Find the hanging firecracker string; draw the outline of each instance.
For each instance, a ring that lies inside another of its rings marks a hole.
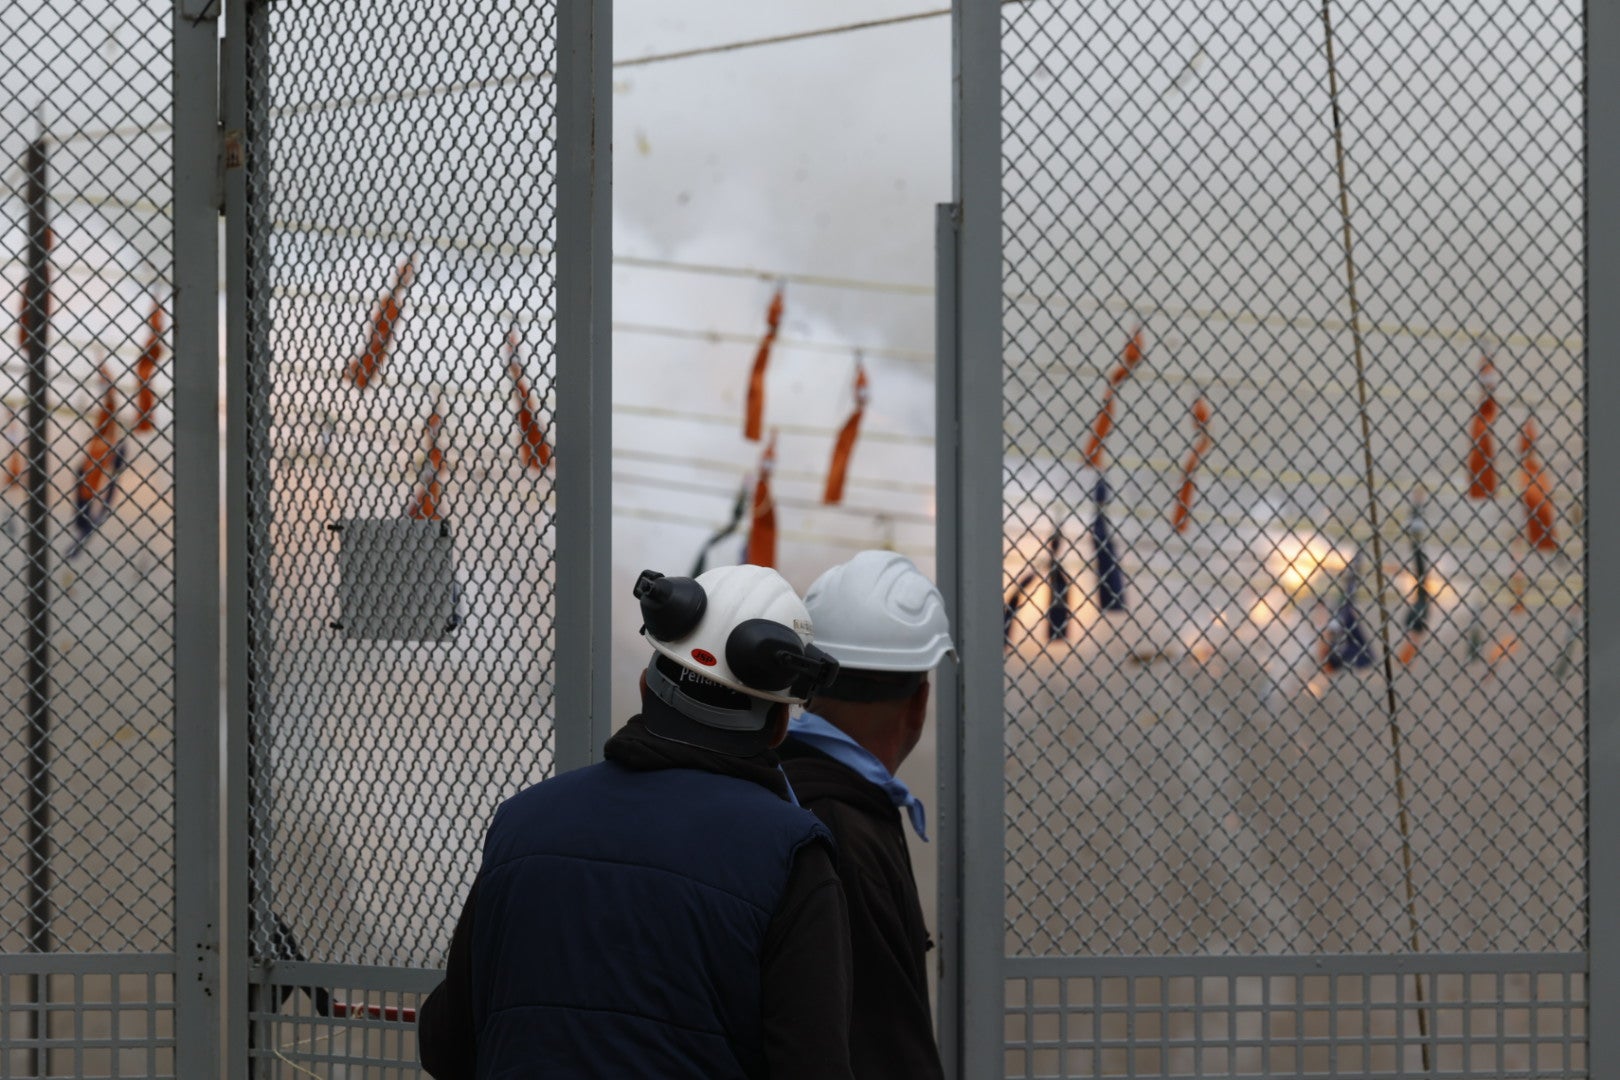
[[[69,560],[76,558],[91,537],[109,517],[118,495],[117,482],[128,461],[118,435],[116,387],[104,363],[98,370],[102,389],[92,421],[93,430],[75,472],[73,529],[75,536],[67,554]]]
[[[823,503],[834,506],[842,502],[850,460],[869,395],[868,377],[861,356],[857,352],[855,360],[854,405],[852,412],[843,425],[836,439],[823,497]]]
[[[1527,545],[1533,550],[1551,552],[1559,550],[1555,520],[1555,509],[1549,482],[1536,451],[1537,428],[1533,419],[1527,419],[1523,425],[1520,440],[1522,500],[1526,516],[1525,538]]]
[[[1110,373],[1102,407],[1094,421],[1084,451],[1084,458],[1087,464],[1094,468],[1102,468],[1104,443],[1114,424],[1117,388],[1125,382],[1143,358],[1143,329],[1139,326],[1134,330],[1125,347],[1121,360]]]
[[[133,429],[136,433],[148,433],[155,430],[154,414],[156,407],[156,394],[152,384],[164,352],[162,338],[165,327],[164,313],[160,304],[154,299],[147,321],[147,336],[141,353],[136,362],[136,372],[138,383],[136,399],[136,419]]]
[[[784,285],[778,284],[767,309],[767,329],[757,348],[751,371],[747,390],[744,435],[749,441],[758,441],[762,438],[765,398],[765,379],[770,356],[781,324],[784,307]]]
[[[777,528],[776,509],[771,489],[771,480],[776,458],[777,433],[773,431],[760,460],[752,504],[751,522],[746,550],[745,563],[774,568],[776,564],[777,540]]]
[[[1195,401],[1192,411],[1195,431],[1195,441],[1183,468],[1183,479],[1172,514],[1172,528],[1177,533],[1184,533],[1189,523],[1195,490],[1195,473],[1204,456],[1214,446],[1209,431],[1211,412],[1209,406],[1202,396]]]
[[[1363,670],[1374,665],[1375,653],[1356,605],[1356,597],[1360,587],[1360,573],[1361,553],[1357,552],[1344,572],[1340,601],[1333,611],[1323,635],[1322,650],[1322,666],[1328,673],[1346,669]]]
[[[362,352],[350,361],[346,373],[347,380],[357,388],[365,389],[380,375],[382,366],[389,356],[395,334],[401,317],[404,294],[414,279],[415,274],[414,255],[399,266],[389,291],[382,296],[373,315],[369,338]]]
[[[1113,493],[1105,480],[1099,480],[1093,492],[1096,509],[1096,514],[1091,527],[1098,587],[1098,608],[1104,612],[1123,612],[1127,610],[1125,574],[1113,534],[1106,515],[1106,505]]]
[[[416,486],[406,510],[406,517],[420,521],[441,521],[444,515],[443,487],[445,472],[445,457],[441,444],[443,418],[440,409],[436,408],[430,413],[423,430],[423,458],[418,470]]]
[[[1424,510],[1428,494],[1420,488],[1412,495],[1406,531],[1412,545],[1413,570],[1416,580],[1414,599],[1406,617],[1405,638],[1397,658],[1404,665],[1409,665],[1416,656],[1422,641],[1429,628],[1428,621],[1431,599],[1428,583],[1429,566],[1424,544],[1427,531]]]
[[[742,519],[750,504],[748,484],[745,480],[740,486],[733,504],[729,520],[711,535],[701,548],[691,574],[692,578],[699,576],[707,569],[707,560],[711,550],[727,538],[733,535],[741,525]]]
[[[1473,500],[1488,500],[1494,498],[1497,488],[1497,476],[1494,464],[1495,441],[1491,426],[1499,413],[1495,395],[1498,384],[1498,374],[1489,357],[1482,357],[1477,377],[1480,393],[1479,400],[1469,425],[1469,445],[1467,457],[1469,478],[1468,495]]]
[[[1072,581],[1063,564],[1064,537],[1061,529],[1055,529],[1047,542],[1049,602],[1046,616],[1048,641],[1065,640],[1072,613]]]
[[[1029,600],[1038,578],[1037,572],[1032,567],[1019,577],[1004,598],[1003,619],[1004,642],[1010,642],[1011,629],[1019,613]]]
[[[508,363],[508,373],[514,384],[514,396],[517,408],[520,458],[525,467],[534,471],[541,471],[550,463],[551,451],[534,410],[531,392],[523,373],[520,354],[520,339],[516,328],[508,332],[506,344]]]

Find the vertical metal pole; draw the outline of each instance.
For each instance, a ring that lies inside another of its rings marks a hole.
[[[220,952],[222,909],[220,830],[221,728],[220,701],[220,532],[218,283],[219,261],[216,179],[218,144],[218,46],[215,20],[188,18],[177,3],[174,12],[173,129],[174,347],[175,773],[176,1066],[179,1077],[220,1076]]]
[[[1610,405],[1620,409],[1620,219],[1613,211],[1620,203],[1620,113],[1611,106],[1620,96],[1620,7],[1605,2],[1585,5],[1586,303],[1586,579],[1588,586],[1587,785],[1588,929],[1588,1071],[1594,1077],[1620,1075],[1620,1014],[1620,829],[1620,787],[1612,781],[1620,772],[1620,562],[1608,554],[1593,558],[1590,552],[1607,552],[1610,540],[1620,540],[1620,496],[1610,472],[1620,469],[1620,428],[1592,420],[1610,415]]]
[[[250,666],[253,658],[248,611],[252,579],[249,508],[250,484],[264,482],[249,469],[250,322],[249,287],[249,237],[258,223],[252,218],[258,208],[248,203],[247,166],[239,159],[228,159],[224,170],[226,315],[225,354],[226,443],[225,462],[226,577],[225,594],[225,851],[226,855],[224,1076],[251,1076],[250,1015],[254,1004],[249,929],[253,901],[249,883],[252,844],[250,746]],[[249,121],[249,80],[263,78],[263,70],[249,62],[248,42],[262,40],[266,6],[253,0],[227,0],[226,35],[221,48],[221,106],[225,141],[252,155],[261,131]],[[261,115],[264,86],[255,84],[255,118]],[[253,416],[262,423],[263,400]],[[262,259],[262,239],[252,256]]]
[[[955,437],[959,491],[955,520],[940,525],[955,531],[957,609],[951,613],[961,659],[961,818],[960,1075],[977,1079],[1003,1073],[1003,961],[1005,930],[1004,701],[1001,602],[1003,530],[1003,427],[1001,9],[1000,0],[953,0],[954,118],[953,169],[960,224],[958,241],[956,347],[961,359],[954,394],[959,405]]]
[[[50,566],[48,494],[48,348],[50,289],[49,271],[48,156],[43,124],[24,154],[24,175],[27,224],[22,330],[25,358],[28,366],[26,416],[26,572],[28,769],[27,838],[28,861],[27,948],[42,954],[52,949],[50,813]],[[37,1040],[48,1034],[48,1014],[45,1010],[48,979],[35,973],[29,977],[33,1037]],[[48,1054],[36,1048],[30,1053],[32,1074],[45,1076],[49,1062]]]
[[[608,661],[611,645],[611,282],[611,0],[558,0],[556,281],[557,341],[557,557],[555,643],[554,743],[558,771],[585,765],[598,756],[612,726]]]
[[[947,1078],[961,1080],[961,956],[965,929],[962,918],[963,860],[961,851],[964,810],[961,797],[963,711],[960,661],[945,660],[938,671],[936,693],[937,786],[936,790],[938,874],[937,898],[938,970],[938,1041]],[[957,530],[961,518],[959,414],[960,353],[957,338],[957,272],[959,213],[955,203],[936,206],[936,543],[939,583],[949,614],[960,611],[960,558]]]

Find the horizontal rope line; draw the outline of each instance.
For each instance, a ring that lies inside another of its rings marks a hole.
[[[615,446],[612,451],[613,456],[655,463],[674,464],[726,473],[740,481],[750,470],[752,466],[732,462],[663,453]],[[935,484],[888,480],[851,475],[847,481],[850,486],[927,495],[933,495]],[[779,464],[775,473],[776,477],[819,482],[823,479],[822,474],[784,468]]]
[[[1315,318],[1258,313],[1245,309],[1233,311],[1184,305],[1134,303],[1116,299],[1104,300],[1089,299],[1093,310],[1107,310],[1144,317],[1155,314],[1177,319],[1188,317],[1247,325],[1341,333],[1350,331],[1350,325],[1341,319],[1331,317]],[[1560,349],[1578,354],[1585,349],[1582,335],[1564,337],[1548,334],[1532,336],[1514,333],[1503,336],[1484,328],[1403,322],[1379,322],[1363,328],[1363,334],[1376,333],[1391,337],[1434,338],[1451,341],[1525,348]],[[1025,292],[1005,295],[1003,299],[1012,304],[1044,304],[1050,299]],[[1017,330],[1009,326],[1008,330],[1016,338]]]
[[[745,40],[614,61],[613,65],[615,69],[647,65],[826,37],[835,35],[932,19],[951,15],[950,7],[908,14]],[[1025,0],[1003,0],[1004,3],[1021,2]]]
[[[793,271],[775,271],[748,267],[663,260],[631,255],[615,255],[612,260],[615,265],[652,270],[747,279],[768,282],[781,282],[827,288],[932,298],[935,292],[933,286],[899,282],[888,282]]]
[[[616,413],[659,419],[689,420],[718,426],[733,427],[740,433],[742,428],[742,415],[721,415],[661,407],[616,403],[611,408]],[[932,436],[920,436],[903,433],[867,430],[863,428],[859,437],[864,441],[884,442],[902,445],[931,446],[935,443]],[[831,437],[837,434],[835,429],[799,424],[767,424],[765,426],[788,434]]]
[[[615,515],[660,522],[686,525],[712,532],[724,522],[657,510],[615,505],[611,508]],[[778,532],[779,539],[815,543],[856,550],[863,550],[874,546],[874,542],[869,539],[787,530]],[[902,544],[898,541],[891,541],[897,551],[934,556],[933,545]],[[740,546],[745,534],[739,530],[737,537]]]
[[[933,517],[923,514],[844,504],[826,504],[818,500],[773,494],[774,501],[779,505],[796,509],[823,511],[932,527],[935,523]],[[643,476],[616,471],[611,475],[614,481],[650,488],[676,490],[708,495],[727,500],[735,499],[736,491],[715,486],[674,479]]]
[[[724,331],[691,329],[653,324],[614,321],[611,326],[615,332],[723,344],[758,345],[764,331],[753,334]],[[867,358],[885,358],[920,363],[934,363],[934,353],[900,348],[812,341],[801,339],[780,337],[775,340],[775,346],[791,349],[837,354],[847,357],[858,351]]]

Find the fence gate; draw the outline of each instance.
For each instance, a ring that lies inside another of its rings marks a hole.
[[[498,801],[525,785],[590,758],[606,719],[608,114],[607,3],[337,0],[293,4],[232,0],[228,8],[226,149],[233,385],[230,389],[232,569],[230,809],[232,956],[247,963],[245,1010],[232,1009],[227,1060],[258,1077],[415,1075],[414,1011],[434,982],[479,855],[482,831]]]
[[[947,1033],[963,1077],[1587,1077],[1588,1060],[1589,936],[1588,640],[1587,503],[1586,23],[1577,0],[1233,0],[1196,6],[1149,0],[958,3],[958,211],[942,218],[943,349],[942,430],[957,425],[961,448],[941,461],[942,559],[965,649],[958,710],[961,859],[941,909],[962,935],[947,962]],[[1593,889],[1610,872],[1593,843]],[[1001,398],[998,416],[957,406]]]
[[[216,134],[215,26],[193,4],[164,1],[15,0],[0,10],[0,325],[0,699],[6,722],[0,732],[0,1077],[210,1075],[218,1048],[218,654],[217,215],[213,187]]]

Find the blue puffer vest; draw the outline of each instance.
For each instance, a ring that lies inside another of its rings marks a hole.
[[[787,884],[793,858],[803,844],[832,837],[814,817],[748,780],[686,769],[633,771],[607,761],[533,786],[503,804],[487,833],[470,950],[480,1079],[657,1077],[719,1080],[764,1076],[760,963],[767,927]]]

